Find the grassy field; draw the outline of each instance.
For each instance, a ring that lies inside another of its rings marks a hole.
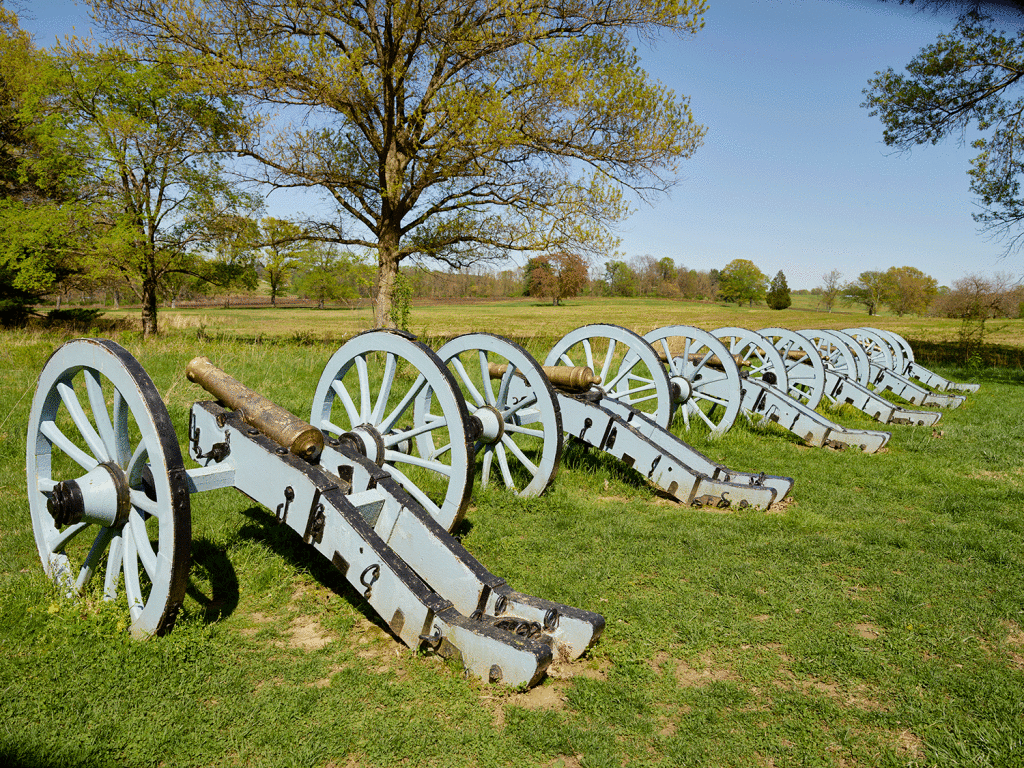
[[[555,664],[542,684],[527,692],[464,679],[459,667],[399,645],[339,574],[244,496],[230,489],[193,496],[193,566],[185,609],[173,633],[141,643],[125,633],[125,605],[60,598],[41,573],[25,499],[25,432],[37,376],[49,353],[68,335],[54,332],[5,333],[0,360],[0,760],[19,766],[565,766],[1018,766],[1024,764],[1024,466],[1019,447],[1024,431],[1024,373],[1019,367],[941,368],[952,379],[980,381],[982,390],[932,428],[895,427],[888,449],[877,455],[808,448],[775,427],[758,429],[739,423],[724,437],[697,447],[729,467],[796,477],[792,499],[768,511],[690,509],[660,497],[627,468],[577,448],[567,448],[559,476],[547,496],[524,500],[497,489],[478,492],[459,532],[468,551],[518,590],[600,612],[608,619],[604,637],[580,662]],[[185,379],[184,364],[197,352],[301,416],[308,414],[316,380],[338,342],[370,324],[366,310],[191,310],[161,314],[171,331],[145,345],[132,330],[113,334],[152,375],[181,437],[186,434],[189,406],[205,394]],[[552,340],[584,322],[614,322],[643,332],[662,325],[832,327],[867,324],[865,313],[753,309],[655,301],[579,300],[558,308],[521,301],[413,308],[412,331],[434,341],[468,330],[493,330],[520,340],[540,358]],[[948,320],[884,317],[871,321],[928,345],[955,341],[957,326]],[[1022,346],[1021,321],[1010,321],[992,338],[1011,349]],[[875,424],[844,409],[827,415],[852,428],[872,428]]]
[[[862,309],[840,306],[829,314],[818,309],[816,295],[796,295],[793,307],[783,311],[772,311],[762,304],[753,307],[660,299],[575,298],[558,307],[528,298],[497,300],[458,300],[413,306],[409,330],[424,339],[447,338],[460,333],[497,330],[509,337],[549,343],[572,329],[592,321],[622,325],[642,333],[671,324],[686,324],[708,329],[731,326],[755,329],[773,326],[792,328],[841,328],[870,325],[895,331],[921,346],[926,355],[944,356],[941,348],[956,344],[960,327],[958,320],[911,316],[899,318],[886,312],[870,318]],[[251,308],[205,309],[161,310],[160,328],[204,338],[233,338],[251,341],[283,339],[291,341],[336,343],[372,326],[372,309]],[[987,341],[994,351],[1024,350],[1024,319],[989,321]],[[139,309],[107,310],[103,318],[138,325]]]

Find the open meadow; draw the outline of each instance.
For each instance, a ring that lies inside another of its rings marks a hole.
[[[521,499],[500,488],[478,489],[457,533],[468,551],[517,590],[603,614],[608,624],[599,642],[578,662],[555,662],[540,685],[524,691],[465,678],[459,665],[403,646],[335,569],[245,496],[228,488],[192,498],[192,567],[185,605],[173,633],[141,642],[128,636],[125,602],[62,598],[42,573],[26,501],[26,431],[37,378],[48,356],[74,331],[9,331],[0,341],[0,763],[31,768],[57,766],[535,766],[575,768],[598,766],[1024,766],[1024,378],[1024,320],[993,322],[990,351],[969,368],[957,362],[955,320],[868,315],[845,308],[826,315],[807,305],[784,311],[656,300],[579,299],[557,308],[523,299],[413,307],[410,330],[432,346],[468,330],[510,336],[540,359],[563,333],[592,321],[619,324],[643,333],[669,324],[791,328],[872,325],[898,331],[915,345],[919,361],[954,380],[979,382],[982,388],[933,427],[889,426],[893,439],[879,455],[808,447],[775,425],[752,426],[740,418],[725,436],[695,446],[733,469],[795,477],[792,497],[768,510],[691,508],[660,495],[624,465],[568,443],[554,484],[542,498]],[[185,378],[185,365],[197,353],[305,419],[321,372],[337,346],[372,323],[369,309],[161,309],[164,334],[146,343],[128,324],[104,332],[134,355],[153,379],[183,444],[192,402],[210,398]],[[819,410],[848,427],[869,430],[879,425],[847,407]],[[127,309],[105,314],[103,321],[138,314]]]

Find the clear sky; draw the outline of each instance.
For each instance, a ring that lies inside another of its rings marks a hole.
[[[641,208],[619,229],[624,257],[649,253],[695,269],[721,268],[733,258],[749,258],[770,277],[783,270],[792,289],[813,288],[833,268],[849,280],[866,270],[884,270],[891,266],[915,266],[946,285],[969,272],[1024,274],[1024,253],[1002,259],[1003,245],[980,233],[970,214],[978,210],[966,175],[973,150],[954,141],[897,155],[883,144],[881,123],[860,106],[867,82],[874,72],[891,66],[901,70],[922,47],[953,27],[953,18],[873,0],[710,0],[704,29],[694,36],[666,39],[639,51],[650,74],[689,99],[695,118],[709,129],[705,143],[683,167],[682,178],[669,195]],[[86,5],[68,0],[29,0],[20,11],[22,25],[42,48],[72,31],[86,35],[90,26]],[[284,216],[293,212],[294,202],[270,196],[268,214]]]

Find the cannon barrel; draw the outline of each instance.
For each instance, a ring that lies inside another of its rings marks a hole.
[[[186,367],[187,379],[201,386],[225,405],[240,414],[244,422],[305,460],[312,462],[319,458],[324,446],[324,437],[320,431],[262,395],[247,387],[212,364],[208,358],[201,356],[191,360]]]
[[[585,366],[541,366],[544,374],[553,385],[561,389],[575,391],[586,391],[593,385],[602,383],[601,377],[594,374],[593,370]],[[499,379],[504,376],[508,368],[507,364],[488,363],[488,372],[491,379]]]
[[[721,360],[718,356],[713,354],[709,356],[705,354],[693,353],[688,353],[687,358],[690,363],[696,365],[706,360],[707,364],[714,368],[722,368],[723,364]],[[742,368],[748,364],[741,355],[735,354],[732,357],[737,366]],[[664,362],[668,362],[668,357],[665,352],[661,347],[656,347],[655,350],[658,358]]]

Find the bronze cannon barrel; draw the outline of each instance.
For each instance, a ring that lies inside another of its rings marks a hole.
[[[240,414],[244,422],[305,460],[312,462],[319,458],[324,446],[324,438],[320,430],[305,422],[262,395],[247,387],[212,364],[208,358],[201,356],[191,360],[186,367],[187,379],[201,386],[225,405]]]
[[[585,366],[541,366],[544,374],[553,385],[562,389],[576,391],[586,391],[593,385],[601,383],[601,377],[594,374],[593,370]],[[488,363],[488,372],[491,379],[501,379],[509,368],[507,364]]]
[[[723,368],[723,364],[719,357],[713,354],[709,356],[705,354],[693,353],[688,353],[687,358],[690,363],[695,365],[704,362],[714,368]],[[735,353],[732,357],[734,361],[740,368],[749,365],[743,357]],[[656,347],[655,350],[659,358],[664,362],[668,362],[668,358],[662,347]]]

